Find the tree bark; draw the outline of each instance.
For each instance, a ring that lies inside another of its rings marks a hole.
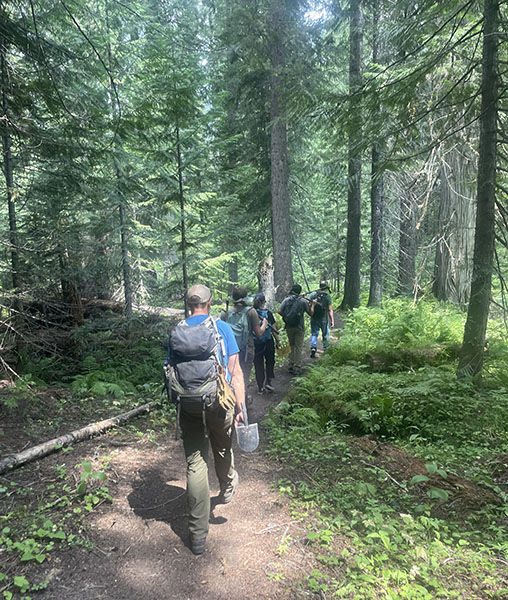
[[[125,315],[129,320],[132,316],[133,306],[133,298],[130,271],[131,273],[130,267],[128,247],[127,219],[126,216],[126,203],[124,199],[120,197],[119,208],[119,214],[121,237],[122,270],[123,276],[125,304]],[[120,186],[121,175],[117,165],[117,186]]]
[[[121,246],[122,268],[125,306],[125,315],[128,320],[132,317],[133,307],[133,296],[131,278],[131,271],[129,258],[128,243],[127,208],[125,198],[123,192],[123,174],[120,161],[121,150],[121,146],[117,130],[114,131],[114,161],[116,194],[118,201],[120,233],[121,237]],[[109,75],[110,75],[110,101],[112,108],[112,115],[114,123],[120,117],[119,110],[117,110],[115,88],[113,76],[113,61],[111,45],[108,38],[107,47]],[[109,39],[110,34],[109,17],[109,9],[107,1],[106,4],[106,30]]]
[[[417,232],[416,228],[417,218],[417,203],[411,191],[407,190],[406,194],[401,196],[400,203],[399,261],[398,264],[398,288],[397,292],[399,295],[412,297],[415,292],[415,264],[417,248]]]
[[[271,66],[270,83],[270,108],[271,128],[270,147],[271,169],[272,223],[272,234],[274,277],[277,299],[282,300],[288,293],[293,284],[293,278],[291,248],[290,213],[289,178],[287,131],[283,101],[283,70],[285,66],[284,39],[285,32],[284,15],[284,5],[276,0],[272,0],[270,15],[271,19],[270,59]]]
[[[45,456],[56,450],[77,442],[82,441],[120,424],[131,418],[149,410],[154,404],[154,402],[150,402],[125,413],[123,413],[115,417],[91,424],[67,434],[30,448],[19,453],[5,457],[0,460],[0,474],[2,474],[32,461]]]
[[[274,311],[275,305],[275,292],[273,268],[273,261],[270,255],[263,260],[259,266],[258,275],[259,290],[264,293],[266,301],[267,308]]]
[[[474,229],[472,224],[475,218],[475,206],[471,187],[473,166],[473,161],[455,146],[442,159],[440,170],[440,199],[434,271],[433,293],[439,301],[450,301],[465,310],[469,299],[474,239]]]
[[[498,66],[498,32],[499,4],[498,0],[484,0],[483,30],[482,77],[482,90],[477,190],[477,206],[472,280],[470,297],[462,347],[457,373],[459,377],[472,376],[475,381],[481,381],[487,323],[490,303],[495,234],[494,230],[496,177],[498,94],[499,81]]]
[[[184,294],[188,291],[188,286],[187,251],[186,244],[186,231],[185,208],[185,200],[183,188],[183,180],[182,163],[180,139],[180,130],[177,124],[176,131],[176,146],[177,158],[178,180],[179,189],[180,211],[181,246],[182,266],[182,278]],[[186,302],[184,304],[185,317],[189,317],[189,309]]]
[[[5,178],[9,221],[9,247],[11,267],[11,279],[13,291],[20,287],[19,270],[18,244],[17,233],[16,212],[14,196],[14,180],[11,147],[11,139],[9,129],[9,120],[8,111],[9,109],[7,91],[8,87],[8,72],[7,67],[5,39],[0,35],[1,84],[2,88],[2,141],[4,174]]]
[[[361,104],[359,92],[362,82],[362,29],[363,23],[362,0],[352,0],[350,7],[350,49],[349,72],[350,102],[350,123],[348,150],[348,194],[346,258],[344,293],[341,309],[349,309],[359,306],[360,302],[360,247],[361,239],[360,235],[361,219],[361,177],[362,161],[360,152],[358,148],[361,134]]]
[[[60,275],[62,291],[62,299],[69,307],[71,312],[73,324],[80,327],[84,322],[84,315],[81,296],[78,286],[72,276],[69,276],[70,269],[68,263],[67,252],[60,248],[59,251],[59,259]]]
[[[372,150],[371,169],[371,239],[370,262],[370,284],[368,306],[376,306],[382,304],[382,253],[383,231],[384,175],[380,169],[381,155],[381,144],[379,140],[375,140]],[[373,44],[372,59],[375,66],[379,63],[379,0],[374,0],[373,13]],[[380,103],[376,99],[375,112],[375,118],[379,126],[381,122]]]
[[[228,264],[228,295],[231,297],[234,286],[239,283],[238,278],[238,261],[235,256]]]

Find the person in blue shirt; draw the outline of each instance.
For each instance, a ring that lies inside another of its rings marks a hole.
[[[236,490],[239,480],[238,474],[234,468],[234,460],[232,448],[233,423],[243,422],[242,407],[245,399],[244,381],[238,358],[238,347],[231,327],[219,319],[216,323],[217,330],[223,341],[224,355],[220,358],[227,371],[227,376],[233,386],[236,403],[236,418],[233,409],[226,411],[220,405],[215,409],[206,411],[206,427],[209,433],[207,438],[202,417],[182,411],[180,417],[180,423],[184,448],[187,464],[187,491],[189,511],[190,550],[195,554],[203,554],[209,529],[210,501],[207,461],[210,442],[214,458],[215,470],[220,486],[219,501],[226,504],[230,502]],[[190,287],[185,298],[191,314],[186,320],[188,326],[198,325],[210,316],[211,292],[206,286],[198,284]]]

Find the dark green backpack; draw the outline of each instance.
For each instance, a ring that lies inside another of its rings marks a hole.
[[[323,320],[327,314],[328,308],[328,303],[326,298],[327,294],[324,292],[318,291],[315,297],[316,303],[314,307],[314,311],[313,318],[317,320]]]

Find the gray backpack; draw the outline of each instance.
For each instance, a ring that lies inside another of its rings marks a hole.
[[[190,326],[184,320],[174,327],[169,336],[169,344],[170,352],[169,361],[166,367],[166,384],[171,401],[177,404],[177,412],[181,410],[190,414],[202,414],[205,422],[205,411],[214,409],[218,407],[217,396],[217,382],[219,371],[219,350],[224,357],[225,351],[222,339],[212,318],[208,317],[201,324]]]
[[[244,306],[240,311],[231,310],[228,315],[227,322],[231,327],[240,352],[247,346],[250,335],[247,313],[253,308],[249,306]]]

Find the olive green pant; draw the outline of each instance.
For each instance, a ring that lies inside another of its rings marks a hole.
[[[291,350],[289,357],[289,362],[291,367],[301,367],[302,361],[302,354],[304,342],[304,331],[299,328],[295,327],[287,327],[286,331]]]
[[[206,538],[209,528],[210,506],[210,496],[208,476],[208,463],[209,445],[211,445],[215,464],[215,471],[219,481],[221,492],[225,492],[227,487],[232,484],[234,473],[234,459],[232,449],[232,436],[234,415],[233,410],[227,411],[219,407],[214,410],[207,410],[206,416],[208,439],[205,435],[202,415],[189,415],[182,411],[180,419],[184,449],[187,463],[187,492],[189,512],[189,532],[196,539]]]

